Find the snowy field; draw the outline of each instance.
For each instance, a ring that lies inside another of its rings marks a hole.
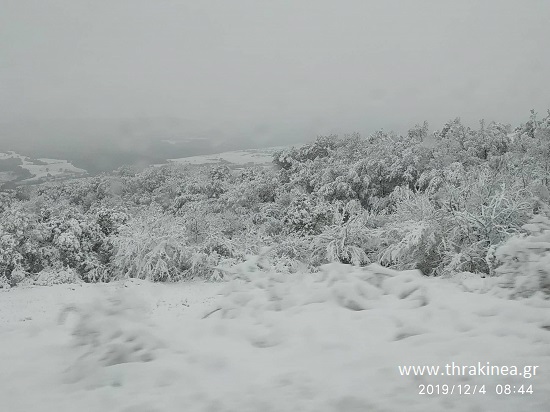
[[[376,266],[360,269],[338,264],[325,265],[319,274],[287,275],[261,272],[244,264],[231,281],[220,283],[193,282],[166,285],[131,279],[122,283],[62,285],[47,287],[19,287],[0,292],[0,398],[3,411],[18,412],[110,411],[131,412],[195,411],[473,411],[548,411],[550,406],[550,302],[536,295],[526,300],[507,300],[505,291],[489,285],[483,278],[460,281],[422,277],[416,271],[396,272]],[[538,365],[537,373],[528,379],[523,376],[401,376],[398,366],[414,365],[443,366],[453,362],[457,365],[483,364],[517,366],[521,373],[525,365]],[[433,388],[454,387],[454,394],[419,395],[421,385]],[[528,389],[531,384],[533,393],[497,394],[505,386]],[[464,391],[484,386],[486,393],[457,394]]]
[[[214,154],[188,157],[176,159],[170,159],[169,162],[198,165],[206,164],[229,163],[237,165],[256,164],[271,164],[273,159],[273,153],[282,149],[286,148],[286,146],[258,149],[253,149],[232,151]]]
[[[0,160],[5,159],[20,159],[22,163],[21,168],[28,170],[33,175],[31,178],[25,179],[26,182],[30,182],[49,177],[63,177],[84,175],[88,171],[76,167],[71,163],[66,160],[43,158],[40,159],[36,162],[26,156],[12,152],[8,152],[4,153],[0,152]]]

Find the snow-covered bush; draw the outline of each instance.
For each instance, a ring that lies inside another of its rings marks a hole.
[[[290,203],[284,213],[283,219],[285,226],[288,231],[304,235],[311,234],[320,233],[326,225],[330,222],[332,215],[332,207],[327,203],[304,193],[295,192]]]
[[[320,235],[315,238],[313,246],[313,253],[320,261],[329,262],[337,261],[343,263],[356,265],[357,266],[366,263],[370,263],[367,255],[363,248],[363,244],[368,243],[368,235],[362,229],[351,222],[340,227],[334,226],[325,231]]]
[[[181,218],[163,214],[159,211],[151,208],[132,219],[119,229],[119,234],[112,239],[114,247],[113,266],[115,277],[148,279],[155,281],[175,281],[189,276],[188,271],[191,267],[191,252],[187,247],[187,238],[185,234],[185,225]]]
[[[494,272],[503,277],[508,285],[512,287],[518,296],[528,296],[540,291],[550,296],[550,219],[543,215],[537,215],[528,223],[522,227],[526,233],[513,236],[495,250],[495,256],[499,265]]]
[[[263,168],[253,167],[242,170],[235,183],[227,186],[227,190],[222,197],[222,201],[227,202],[229,206],[243,206],[254,210],[259,204],[273,202],[275,198],[275,194],[278,182],[277,177],[273,170]]]
[[[29,274],[20,267],[17,267],[12,271],[11,276],[11,280],[12,284],[16,284],[15,285],[23,283],[24,281],[28,279]]]
[[[96,212],[97,218],[97,222],[103,233],[107,236],[117,232],[122,225],[128,221],[129,215],[123,211],[114,209],[101,208]]]
[[[29,250],[28,259],[33,256],[41,262],[35,265],[35,270],[52,267],[57,268],[65,267],[73,269],[85,279],[90,268],[88,261],[99,261],[103,258],[99,254],[105,250],[106,237],[93,214],[86,214],[74,206],[63,208],[61,203],[61,207],[51,207],[46,217],[38,224],[37,229],[38,236],[33,249]]]
[[[531,193],[517,185],[507,186],[503,183],[499,185],[489,179],[483,171],[471,184],[461,188],[457,209],[444,215],[444,240],[446,244],[444,263],[447,272],[469,271],[475,273],[492,273],[492,267],[488,258],[490,251],[514,234],[519,233],[520,229],[529,219],[533,212],[535,201]]]
[[[49,268],[43,270],[37,274],[35,279],[33,283],[37,285],[44,286],[50,286],[58,284],[73,283],[77,283],[81,282],[81,281],[77,273],[73,269],[69,268],[53,269],[55,268]]]
[[[429,198],[428,194],[424,192],[414,192],[404,185],[395,189],[389,197],[393,205],[393,213],[386,216],[387,223],[374,231],[379,240],[377,261],[385,266],[400,269],[418,269],[430,276],[441,262],[442,241],[441,213],[437,212],[434,203]]]
[[[314,238],[312,245],[312,252],[314,259],[321,263],[334,262],[339,262],[358,266],[371,262],[366,251],[373,249],[376,243],[366,224],[368,217],[366,213],[361,211],[360,207],[357,202],[350,202],[343,208],[335,213],[333,220],[333,224],[327,228],[319,235]]]
[[[89,282],[107,282],[111,280],[112,276],[112,269],[108,262],[102,262],[99,258],[98,260],[95,256],[91,256],[83,262],[81,266],[83,273],[81,276],[82,280]],[[110,256],[111,251],[106,251],[109,255]]]
[[[294,273],[298,271],[312,271],[314,263],[311,257],[311,237],[307,237],[277,236],[272,239],[272,245],[262,258],[265,265],[273,268],[281,273]]]
[[[495,247],[520,230],[521,226],[526,223],[533,212],[536,202],[531,193],[516,183],[506,184],[500,176],[491,175],[490,169],[478,168],[466,172],[458,163],[453,163],[439,174],[434,174],[429,178],[425,175],[426,180],[423,191],[413,192],[406,188],[397,188],[390,196],[394,204],[388,218],[389,223],[380,230],[380,236],[383,241],[379,261],[383,264],[402,269],[417,267],[427,274],[448,274],[466,271],[474,273],[492,273],[492,264],[488,256]]]
[[[0,277],[4,278],[8,284],[13,270],[22,264],[23,257],[18,251],[16,238],[13,235],[0,231]]]
[[[309,161],[313,161],[318,158],[322,158],[330,156],[340,143],[337,136],[333,135],[328,136],[319,136],[315,142],[303,145],[299,148],[294,147],[276,152],[273,156],[273,161],[275,164],[283,169],[289,169],[298,163],[303,163]]]
[[[441,237],[438,233],[438,229],[437,222],[421,221],[406,221],[404,222],[388,224],[382,229],[378,231],[382,241],[382,246],[379,251],[378,261],[385,266],[400,269],[418,269],[427,275],[432,275],[434,271],[440,262],[441,256]]]

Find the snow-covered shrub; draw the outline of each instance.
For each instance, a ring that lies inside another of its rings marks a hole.
[[[282,234],[285,228],[284,223],[281,217],[281,210],[276,203],[268,203],[261,206],[259,211],[251,215],[251,223],[258,228],[258,232],[261,233],[267,237],[273,237]]]
[[[459,164],[454,163],[447,167],[440,180],[437,175],[432,176],[430,181],[422,192],[413,192],[405,188],[397,188],[390,197],[394,202],[393,212],[388,216],[389,222],[379,233],[384,245],[380,255],[380,263],[401,269],[415,267],[427,274],[448,274],[466,271],[474,273],[491,273],[492,267],[488,254],[499,244],[520,230],[521,226],[527,222],[536,203],[530,193],[515,184],[507,185],[496,177],[491,175],[488,169],[476,169],[465,173]]]
[[[528,223],[522,227],[526,233],[513,236],[495,250],[495,256],[499,265],[495,270],[496,274],[502,276],[509,285],[514,288],[516,294],[520,296],[528,296],[540,291],[550,296],[550,219],[543,215],[537,215]]]
[[[260,204],[274,201],[277,184],[277,179],[274,171],[263,168],[248,168],[243,170],[235,183],[227,187],[226,193],[222,196],[222,200],[227,202],[231,206],[242,206],[253,209]]]
[[[107,236],[117,232],[122,225],[128,221],[129,215],[123,211],[120,210],[103,208],[96,212],[97,218],[97,222],[103,233]]]
[[[322,231],[323,227],[330,223],[332,216],[332,207],[327,203],[304,193],[294,193],[291,201],[284,213],[283,221],[288,231],[305,235],[319,233]]]
[[[369,240],[365,233],[361,233],[361,229],[355,229],[351,224],[347,224],[341,227],[334,226],[324,232],[320,235],[316,237],[313,246],[313,253],[319,260],[327,262],[336,261],[343,263],[356,265],[357,266],[370,262],[366,253],[361,245]]]
[[[387,216],[388,222],[382,227],[374,232],[380,237],[380,242],[377,259],[383,265],[398,269],[418,269],[427,275],[431,275],[440,263],[442,240],[441,216],[436,212],[435,206],[426,193],[412,191],[406,187],[397,187],[389,197],[394,204],[393,213]]]
[[[97,259],[93,257],[85,260],[82,264],[84,274],[81,275],[82,280],[89,282],[107,282],[111,280],[112,276],[112,268],[106,263],[104,263]]]
[[[441,239],[438,233],[437,222],[419,221],[407,221],[405,222],[395,223],[389,224],[379,231],[382,241],[382,246],[379,253],[378,261],[385,266],[400,269],[418,269],[427,275],[431,275],[440,262],[440,253]]]
[[[12,285],[17,285],[22,283],[27,279],[28,279],[29,274],[20,267],[17,267],[11,272],[10,281]]]
[[[214,251],[210,253],[198,252],[194,252],[191,257],[191,266],[188,273],[192,276],[200,277],[209,280],[217,279],[220,275],[219,270],[218,272],[217,267],[221,259],[219,254]]]
[[[0,227],[0,277],[2,277],[9,281],[13,270],[22,264],[23,257],[18,250],[16,237],[11,234],[3,232]]]
[[[366,251],[373,248],[375,243],[372,235],[366,225],[366,214],[361,212],[358,208],[357,202],[350,202],[342,210],[335,213],[333,224],[327,228],[319,235],[314,238],[312,246],[313,257],[322,263],[333,262],[339,262],[358,266],[371,262]]]
[[[461,200],[458,209],[444,215],[444,225],[445,229],[444,240],[446,244],[444,263],[447,272],[469,271],[475,273],[486,273],[491,274],[493,269],[488,259],[488,253],[502,242],[515,234],[519,233],[520,229],[529,219],[532,214],[535,202],[531,194],[516,185],[508,187],[504,184],[498,186],[491,182],[483,172],[470,186],[461,189]]]
[[[13,192],[0,192],[0,214],[12,207],[12,205],[16,202],[15,195]]]
[[[156,281],[176,281],[189,275],[188,271],[191,267],[191,251],[186,247],[187,241],[184,223],[181,218],[168,215],[154,209],[150,209],[132,219],[125,225],[120,228],[119,233],[112,241],[114,246],[113,267],[115,277],[125,277],[145,279]]]
[[[22,247],[31,236],[36,226],[36,216],[24,208],[24,202],[17,202],[0,214],[0,277],[2,276],[9,281],[13,270],[19,267],[26,269],[26,262],[23,253]]]
[[[264,255],[263,260],[267,266],[275,268],[279,271],[285,273],[294,273],[299,270],[306,271],[310,270],[312,262],[311,255],[311,237],[278,236],[272,239],[272,246]]]
[[[212,219],[213,215],[207,206],[201,202],[195,202],[184,209],[186,210],[181,210],[178,215],[182,217],[180,220],[183,224],[183,229],[188,243],[195,244],[202,244],[209,236],[214,223]]]
[[[84,214],[76,208],[69,208],[64,210],[52,210],[51,216],[45,221],[40,223],[39,228],[42,232],[42,240],[38,242],[39,248],[35,253],[43,260],[42,267],[70,267],[85,277],[88,269],[84,262],[100,259],[97,255],[106,241],[106,237],[92,215]]]
[[[221,236],[211,236],[206,240],[202,246],[201,251],[206,254],[215,254],[219,256],[219,257],[228,258],[234,257],[238,254],[235,243],[228,239]]]
[[[82,282],[78,275],[73,269],[69,268],[56,269],[52,268],[42,270],[40,273],[38,273],[33,283],[37,285],[44,286],[49,286],[57,284],[73,283],[77,283]]]
[[[338,137],[334,135],[328,136],[319,136],[316,141],[297,148],[293,147],[289,149],[285,149],[275,152],[273,156],[273,161],[275,164],[283,169],[289,169],[298,163],[303,163],[309,161],[313,161],[318,158],[322,158],[330,156],[340,143]]]
[[[216,236],[223,239],[230,240],[250,230],[248,223],[248,214],[246,209],[244,210],[238,210],[238,212],[230,211],[224,211],[221,213],[211,214],[212,223],[210,225],[211,230],[210,231],[211,235],[208,237]]]

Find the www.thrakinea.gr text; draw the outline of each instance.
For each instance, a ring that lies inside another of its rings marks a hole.
[[[478,362],[475,364],[465,365],[452,362],[444,365],[399,365],[398,369],[401,376],[521,376],[527,380],[537,375],[539,365],[495,365],[488,362]]]

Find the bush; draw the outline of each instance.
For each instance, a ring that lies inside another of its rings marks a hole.
[[[359,266],[370,262],[366,250],[373,248],[374,242],[372,234],[365,224],[368,217],[365,213],[360,213],[360,206],[357,206],[357,202],[349,202],[345,207],[335,213],[334,219],[334,223],[326,229],[319,235],[315,237],[312,246],[312,250],[315,263],[339,262]]]
[[[36,277],[33,283],[37,285],[44,286],[51,286],[57,284],[73,283],[77,283],[81,282],[81,281],[78,275],[73,269],[69,268],[61,269],[57,269],[49,268],[41,271]]]
[[[191,251],[186,247],[187,241],[185,234],[184,223],[181,218],[163,214],[159,210],[149,209],[134,218],[119,229],[119,234],[113,239],[114,251],[113,262],[114,274],[115,278],[133,278],[146,279],[154,281],[176,281],[186,277],[188,271],[191,267]]]
[[[514,289],[514,294],[518,296],[529,296],[540,291],[550,297],[550,219],[543,215],[537,215],[527,224],[522,227],[526,233],[514,236],[496,249],[495,256],[499,265],[494,272],[504,278],[508,285]]]
[[[328,203],[306,194],[302,193],[295,193],[290,203],[284,213],[283,221],[287,230],[291,233],[296,233],[300,235],[319,234],[326,225],[330,223],[332,212],[332,207]]]

